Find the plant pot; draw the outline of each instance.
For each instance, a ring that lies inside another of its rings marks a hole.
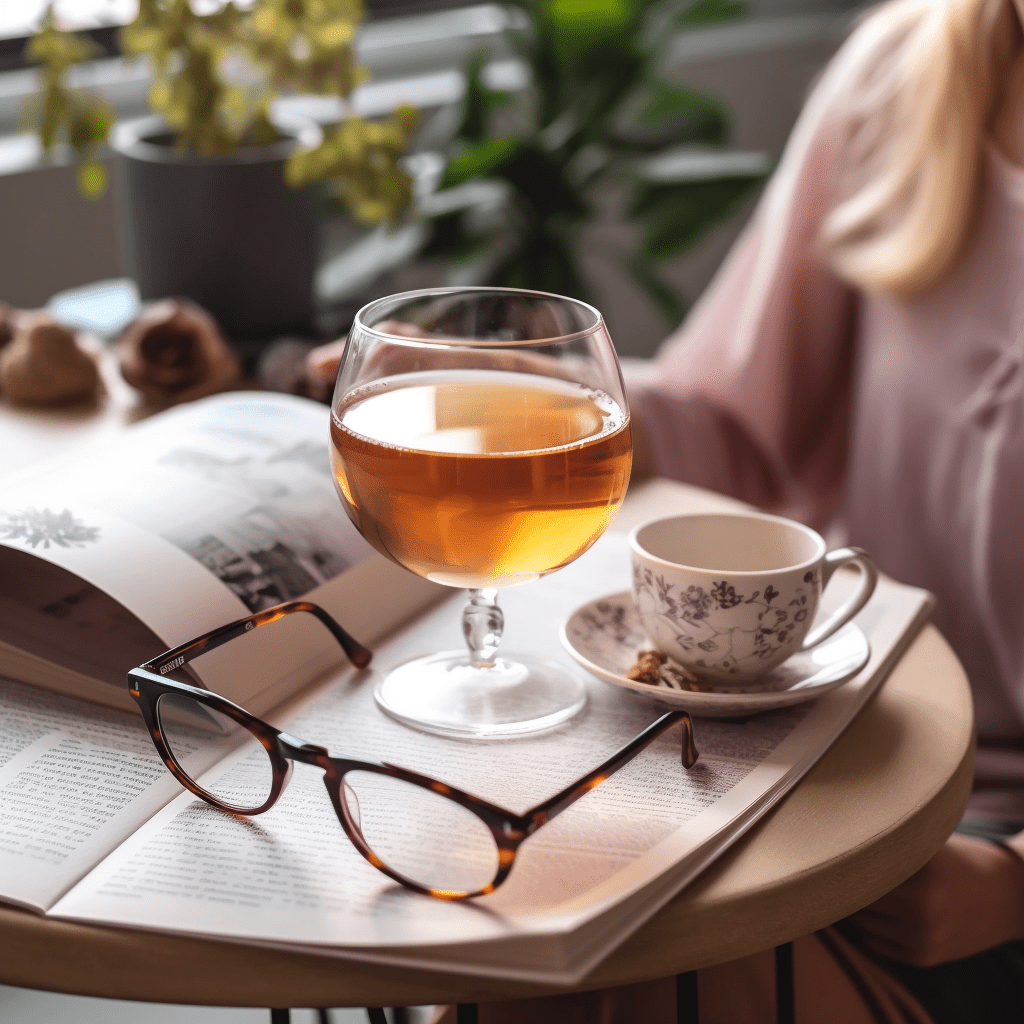
[[[314,186],[295,190],[284,182],[284,162],[298,146],[316,146],[322,137],[318,125],[305,121],[276,122],[284,138],[270,145],[241,147],[226,157],[207,157],[176,152],[168,127],[161,118],[152,116],[119,123],[112,134],[112,146],[121,158],[119,181],[119,226],[125,260],[144,301],[180,295],[193,300],[214,315],[226,336],[244,352],[273,337],[291,333],[308,334],[312,323],[314,278],[319,257],[320,225],[318,191]]]

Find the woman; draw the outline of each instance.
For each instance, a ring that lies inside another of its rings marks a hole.
[[[801,1022],[1024,1021],[1024,955],[1008,944],[1024,939],[1024,860],[1024,756],[1024,356],[1024,0],[895,0],[867,16],[824,74],[806,106],[757,212],[698,307],[631,389],[639,468],[684,479],[846,534],[846,539],[871,551],[883,572],[936,593],[936,623],[955,648],[974,687],[978,736],[975,790],[965,822],[976,835],[955,834],[922,871],[840,927],[796,943],[797,1016]],[[627,1022],[674,1020],[674,992],[669,980],[576,997],[480,1007],[484,1024],[527,1020]],[[774,1021],[770,954],[699,972],[701,1023]]]
[[[1024,0],[898,0],[869,15],[834,60],[805,108],[758,212],[698,308],[660,354],[653,376],[635,389],[632,401],[649,467],[824,525],[838,521],[850,542],[870,549],[884,572],[937,594],[935,620],[962,660],[974,689],[979,742],[975,790],[966,819],[976,833],[1009,838],[1009,847],[957,834],[919,874],[852,919],[845,933],[884,961],[887,972],[912,990],[934,1020],[1024,1020],[1024,957],[1012,950],[984,951],[1024,938],[1024,864],[1011,850],[1024,848],[1024,702],[1024,551],[1020,525],[1024,503]],[[914,970],[978,955],[980,959],[930,971]]]

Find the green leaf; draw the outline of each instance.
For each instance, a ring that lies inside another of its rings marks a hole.
[[[561,64],[572,67],[597,47],[611,40],[621,41],[634,21],[634,13],[629,0],[540,0],[543,20],[547,22],[553,47]]]
[[[285,180],[295,187],[329,179],[354,216],[364,223],[394,223],[412,200],[413,190],[412,180],[400,162],[408,143],[406,129],[411,123],[405,111],[383,119],[348,118],[325,133],[322,143],[314,150],[294,152],[285,165]]]
[[[114,110],[99,95],[79,92],[71,95],[71,102],[67,117],[67,141],[75,152],[81,155],[92,145],[106,141],[115,118]]]
[[[530,234],[498,264],[489,281],[489,284],[550,292],[588,301],[591,297],[572,250],[564,240],[553,233],[544,231]]]
[[[727,178],[641,186],[629,211],[644,224],[642,249],[649,258],[659,260],[671,258],[691,246],[711,227],[735,211],[762,184],[763,178],[746,176]]]
[[[589,35],[607,35],[621,30],[630,22],[632,15],[629,0],[548,0],[544,5],[546,15],[553,24]]]
[[[452,187],[474,178],[487,176],[518,151],[521,145],[520,140],[512,138],[498,138],[486,141],[471,147],[451,160],[446,169],[440,184],[441,188]]]
[[[486,239],[480,237],[479,233],[470,232],[466,226],[466,211],[461,210],[431,218],[431,232],[429,240],[420,252],[420,257],[425,259],[442,258],[450,260],[457,265],[468,263],[476,259],[487,246]]]
[[[642,126],[655,126],[669,122],[685,121],[704,125],[703,132],[716,136],[715,141],[724,141],[729,125],[729,117],[723,105],[713,99],[659,80],[653,85],[648,103],[642,108],[637,120]],[[676,142],[683,141],[677,137]]]
[[[574,219],[586,216],[590,210],[585,194],[568,180],[565,163],[538,145],[521,145],[499,170],[502,177],[509,181],[528,204],[537,218],[542,221],[558,215]]]
[[[67,92],[62,88],[56,88],[48,91],[44,98],[42,108],[42,114],[39,127],[39,134],[44,152],[48,153],[54,145],[61,127],[67,121],[70,111],[70,104]]]
[[[618,144],[631,149],[651,153],[668,146],[678,146],[690,144],[720,145],[728,140],[730,119],[726,108],[714,98],[658,80],[640,87],[636,100],[631,96],[622,102],[611,121],[609,131]]]
[[[71,67],[88,60],[102,52],[99,46],[86,36],[63,31],[58,28],[52,2],[47,7],[41,20],[40,29],[27,43],[24,54],[28,61],[41,64],[43,76],[56,81]]]
[[[697,0],[678,15],[674,20],[675,26],[679,28],[694,28],[736,19],[745,16],[748,10],[746,3],[741,0]]]
[[[100,161],[90,161],[79,165],[77,173],[79,188],[84,195],[91,199],[96,199],[102,196],[106,190],[108,178],[105,166]]]
[[[488,134],[491,111],[511,103],[511,95],[488,89],[482,82],[481,73],[488,54],[481,52],[473,55],[467,65],[466,72],[467,86],[462,108],[462,121],[457,133],[459,137],[471,142],[482,142]]]

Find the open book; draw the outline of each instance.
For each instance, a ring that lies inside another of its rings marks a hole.
[[[364,642],[375,640],[445,591],[410,574],[375,553],[351,525],[334,490],[327,448],[329,413],[322,405],[284,395],[244,393],[219,396],[163,413],[122,433],[113,443],[51,463],[3,484],[0,494],[0,674],[125,710],[136,710],[125,686],[125,673],[165,649],[262,608],[300,597],[318,602]],[[261,713],[342,660],[337,646],[319,625],[297,616],[273,637],[254,634],[253,643],[204,656],[191,667],[208,687]],[[383,608],[364,601],[367,590],[389,595]]]
[[[931,599],[925,592],[883,580],[857,621],[872,644],[871,659],[856,677],[816,701],[742,721],[695,721],[700,760],[690,773],[680,767],[678,738],[671,733],[524,843],[509,880],[491,896],[459,904],[445,903],[401,889],[359,857],[338,824],[317,770],[297,765],[291,785],[271,812],[250,820],[222,813],[181,791],[158,759],[139,718],[10,682],[0,684],[0,899],[55,917],[148,930],[168,930],[237,942],[314,950],[323,954],[444,970],[570,984],[579,980],[777,802],[815,762],[874,692],[927,617]],[[587,707],[580,716],[549,734],[503,742],[462,741],[421,734],[383,716],[373,701],[373,687],[387,669],[415,655],[459,646],[462,595],[438,603],[422,602],[419,614],[378,644],[370,671],[339,668],[271,712],[274,723],[337,754],[395,763],[438,778],[511,809],[524,810],[560,789],[623,744],[663,712],[658,704],[589,678]],[[502,592],[508,650],[527,649],[580,671],[560,648],[557,627],[580,603],[628,587],[629,561],[624,537],[611,532],[575,563],[543,580]],[[356,633],[353,616],[380,621],[411,581],[404,576],[366,579],[339,618]],[[208,784],[233,769],[230,752],[209,768]]]

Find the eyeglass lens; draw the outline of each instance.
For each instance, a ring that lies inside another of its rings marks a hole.
[[[257,738],[229,717],[184,694],[163,693],[157,703],[157,715],[161,733],[167,746],[178,765],[195,784],[215,800],[239,812],[253,811],[263,806],[270,797],[273,783],[273,766],[266,749]],[[209,762],[210,747],[214,745],[240,752],[228,770],[212,781],[205,775],[200,783],[196,777]]]
[[[379,773],[354,770],[346,773],[343,788],[343,797],[350,816],[359,829],[368,847],[391,869],[424,888],[459,895],[477,892],[495,880],[499,865],[499,851],[489,828],[478,816],[455,802],[428,789]]]

